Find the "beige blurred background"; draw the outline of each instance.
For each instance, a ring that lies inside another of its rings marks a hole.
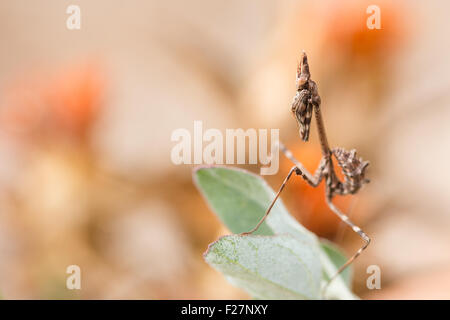
[[[0,190],[0,296],[6,299],[222,299],[249,298],[243,291],[233,287],[201,259],[208,244],[226,231],[207,207],[192,183],[190,165],[175,166],[170,159],[172,131],[180,127],[193,131],[193,120],[202,120],[205,128],[279,128],[281,138],[312,171],[321,157],[314,124],[309,144],[301,143],[289,106],[295,91],[295,69],[302,48],[308,52],[313,79],[318,83],[330,144],[358,150],[359,155],[371,162],[368,173],[371,181],[357,197],[340,199],[339,203],[371,236],[374,242],[355,264],[354,291],[364,299],[450,299],[450,201],[447,159],[450,155],[450,78],[449,3],[445,1],[313,1],[269,0],[192,1],[46,0],[4,0],[0,2]],[[300,181],[291,184],[282,198],[296,218],[317,234],[337,242],[349,255],[357,249],[361,241],[328,211],[323,201],[323,188],[312,189]],[[67,265],[80,265],[82,273],[82,290],[66,290]],[[381,266],[382,290],[366,289],[366,267],[373,264]],[[66,29],[66,8],[73,3],[81,7],[81,30]],[[366,8],[373,3],[381,8],[381,30],[368,30]],[[283,159],[278,175],[264,177],[276,189],[291,165]],[[258,173],[258,165],[244,167]]]

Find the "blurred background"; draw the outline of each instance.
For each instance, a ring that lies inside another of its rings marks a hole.
[[[205,128],[280,128],[280,138],[311,171],[315,170],[321,155],[314,123],[309,144],[301,142],[289,107],[295,92],[295,70],[302,48],[308,53],[313,80],[317,81],[330,145],[357,149],[360,156],[371,162],[367,175],[371,180],[356,197],[344,197],[337,202],[374,239],[371,245],[354,265],[354,292],[364,299],[450,299],[450,199],[447,160],[450,155],[450,54],[448,1],[339,1],[247,0],[212,1],[206,0],[181,1],[57,0],[4,0],[0,2],[0,202],[0,296],[6,299],[220,299],[249,298],[244,292],[228,284],[223,276],[208,266],[201,257],[208,244],[227,232],[209,209],[192,183],[192,165],[174,165],[170,159],[172,131],[181,127],[193,131],[193,120],[202,120]],[[360,239],[328,210],[323,200],[323,188],[312,189],[299,179],[288,186],[282,197],[290,212],[310,230],[339,244],[349,256],[361,245]],[[82,290],[66,290],[67,266],[74,264],[81,266]],[[373,264],[380,265],[382,290],[366,289],[366,267]],[[73,3],[81,8],[81,30],[66,29],[66,8]],[[381,8],[381,30],[368,30],[366,7],[374,4]],[[282,157],[278,175],[264,177],[274,189],[278,187],[292,164]],[[248,164],[245,168],[258,174],[259,166]]]

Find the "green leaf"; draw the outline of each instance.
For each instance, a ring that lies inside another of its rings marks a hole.
[[[240,233],[251,230],[261,219],[275,196],[274,192],[263,179],[258,176],[244,170],[232,168],[220,167],[199,167],[194,172],[194,180],[211,208],[231,232],[236,233]],[[278,199],[266,220],[254,234],[269,235],[284,233],[289,233],[303,241],[309,242],[314,246],[319,246],[318,240],[316,236],[297,222],[289,213],[283,204],[282,200]]]
[[[275,196],[274,192],[262,178],[244,170],[224,167],[211,166],[197,168],[194,172],[194,180],[211,208],[232,233],[241,233],[252,229],[264,215],[266,210]],[[328,281],[345,261],[345,257],[333,246],[329,244],[321,244],[316,236],[297,222],[288,212],[280,199],[278,199],[268,217],[255,234],[264,235],[289,235],[294,238],[299,247],[308,247],[309,254],[305,254],[306,250],[302,251],[306,259],[320,260],[320,264],[316,264],[311,260],[306,262],[316,265],[316,271],[322,273],[322,286]],[[330,285],[325,298],[338,299],[355,299],[344,279],[338,276]],[[267,293],[254,295],[254,287],[260,284],[250,284],[254,281],[259,282],[256,278],[252,280],[238,281],[233,276],[235,269],[227,269],[222,265],[227,263],[222,263],[220,267],[207,258],[210,251],[204,256],[210,264],[224,273],[230,281],[245,289],[256,297],[270,295]],[[291,282],[298,284],[299,280],[292,275]],[[249,255],[255,259],[266,259],[262,257]],[[237,241],[236,246],[244,245],[242,241]],[[229,256],[229,252],[220,254],[224,257]],[[347,274],[347,284],[351,280]],[[276,256],[275,261],[280,261]],[[305,272],[302,268],[299,272]],[[275,293],[273,299],[277,298]],[[246,236],[241,238],[254,237]]]
[[[248,231],[255,226],[264,214],[267,207],[270,203],[271,199],[270,189],[265,183],[261,183],[261,179],[257,176],[238,169],[233,169],[222,167],[200,167],[194,171],[194,180],[211,208],[232,233],[240,233]],[[264,221],[255,234],[268,235],[273,235],[273,233]],[[280,210],[280,205],[276,205],[273,209],[273,214]]]
[[[320,244],[322,249],[336,268],[336,270],[346,262],[348,258],[340,252],[338,247],[329,241],[324,239],[322,239]],[[351,266],[348,266],[340,275],[344,281],[348,288],[352,289],[351,288],[353,274],[353,270]],[[326,275],[328,280],[330,276]]]
[[[309,244],[300,242],[294,237],[290,235],[262,236],[251,236],[229,235],[221,238],[210,245],[205,255],[205,260],[211,265],[223,273],[231,283],[248,291],[254,298],[261,299],[320,299],[321,269],[319,259]]]
[[[342,300],[348,300],[359,299],[351,291],[341,276],[339,276],[332,281],[324,293],[323,299]],[[323,271],[323,287],[328,283],[329,279],[335,275],[340,266],[336,266],[328,256],[324,250],[321,250],[320,257],[321,262]]]

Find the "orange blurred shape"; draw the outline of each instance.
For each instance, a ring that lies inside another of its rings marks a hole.
[[[79,66],[73,66],[69,68],[62,74],[55,79],[54,85],[47,93],[47,97],[49,105],[57,120],[61,125],[69,130],[81,133],[85,132],[95,120],[101,104],[101,100],[104,87],[104,79],[95,65],[87,64]]]
[[[86,135],[94,122],[102,105],[102,100],[105,87],[105,79],[97,64],[90,62],[73,63],[53,74],[43,71],[36,72],[9,84],[3,91],[2,102],[0,112],[1,125],[16,133],[37,134],[47,133],[53,136],[62,134],[82,138]]]
[[[376,57],[379,57],[380,53],[386,53],[391,49],[398,47],[405,34],[404,22],[401,18],[405,15],[405,9],[393,1],[387,1],[383,0],[376,3],[369,1],[341,1],[331,2],[327,10],[329,14],[327,19],[325,19],[325,43],[334,47],[339,51],[343,51],[349,58],[361,60],[371,60]],[[369,29],[367,25],[367,19],[373,15],[373,11],[366,12],[367,8],[375,3],[380,9],[380,29]]]
[[[331,238],[336,235],[341,226],[341,220],[330,210],[325,201],[325,184],[323,180],[318,188],[314,188],[307,184],[300,176],[295,176],[288,182],[286,199],[289,204],[290,210],[295,217],[297,217],[304,226],[319,236],[324,237]],[[287,146],[304,166],[313,175],[322,157],[319,145],[311,142],[306,144],[301,144],[297,141]],[[336,205],[345,211],[351,205],[351,198],[348,196],[341,197],[337,196],[332,200]],[[281,165],[281,172],[287,173],[293,165],[287,158]],[[335,169],[339,178],[343,180],[340,168],[335,165]]]

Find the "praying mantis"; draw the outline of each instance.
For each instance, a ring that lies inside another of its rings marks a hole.
[[[264,215],[253,229],[241,234],[246,235],[254,233],[266,219],[287,183],[294,173],[303,178],[311,187],[316,187],[324,180],[326,185],[325,192],[325,200],[329,208],[356,233],[360,236],[364,243],[337,271],[335,275],[331,277],[324,289],[346,268],[367,248],[371,240],[367,234],[350,220],[332,201],[335,196],[342,196],[357,193],[364,184],[370,182],[364,175],[369,162],[356,157],[356,150],[348,151],[342,148],[336,148],[330,149],[321,112],[321,99],[318,93],[317,84],[311,78],[307,56],[304,50],[300,62],[297,67],[296,84],[297,91],[291,106],[292,113],[297,122],[301,139],[307,143],[309,137],[311,120],[314,111],[322,153],[322,158],[317,169],[313,175],[304,167],[282,143],[279,144],[280,149],[294,165],[290,170]],[[344,181],[338,179],[333,166],[333,156],[336,160],[338,165],[342,170]]]

